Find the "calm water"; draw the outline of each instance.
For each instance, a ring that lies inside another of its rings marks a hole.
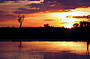
[[[0,42],[0,59],[90,59],[89,52],[90,54],[90,46],[89,48],[90,44],[87,45],[87,42],[82,42],[78,41],[74,42],[76,41],[52,41],[54,42],[46,41],[33,41],[31,42],[25,42],[21,43],[23,44],[23,47],[21,48],[17,47],[19,46],[19,42]]]

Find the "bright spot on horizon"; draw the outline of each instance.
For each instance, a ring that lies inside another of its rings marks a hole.
[[[65,24],[64,27],[67,28],[72,28],[73,27],[72,24]]]
[[[72,28],[74,23],[79,23],[81,21],[87,21],[89,20],[82,18],[84,19],[74,18],[72,17],[75,16],[82,16],[89,15],[88,12],[78,11],[80,12],[76,11],[71,11],[69,12],[60,12],[62,13],[56,12],[57,13],[53,12],[55,13],[50,13],[52,17],[56,18],[59,22],[63,22],[62,25],[63,23],[63,27],[68,28]],[[60,25],[62,24],[57,24]]]

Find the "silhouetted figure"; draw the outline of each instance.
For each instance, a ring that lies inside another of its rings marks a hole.
[[[20,28],[19,26],[20,30],[22,28],[22,24],[24,19],[24,15],[20,16],[19,14],[18,19],[19,24],[20,22]],[[20,40],[20,44],[19,47],[22,47],[22,40]]]

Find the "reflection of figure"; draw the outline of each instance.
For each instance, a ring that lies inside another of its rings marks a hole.
[[[87,41],[87,53],[89,56],[89,47],[90,41],[88,39]]]

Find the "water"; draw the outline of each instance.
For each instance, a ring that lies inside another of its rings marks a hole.
[[[0,59],[90,59],[89,52],[90,54],[90,46],[89,48],[90,44],[87,45],[87,42],[73,41],[52,41],[54,42],[46,41],[33,41],[31,42],[25,42],[21,43],[23,44],[23,47],[21,48],[17,47],[19,46],[19,42],[0,42]]]

